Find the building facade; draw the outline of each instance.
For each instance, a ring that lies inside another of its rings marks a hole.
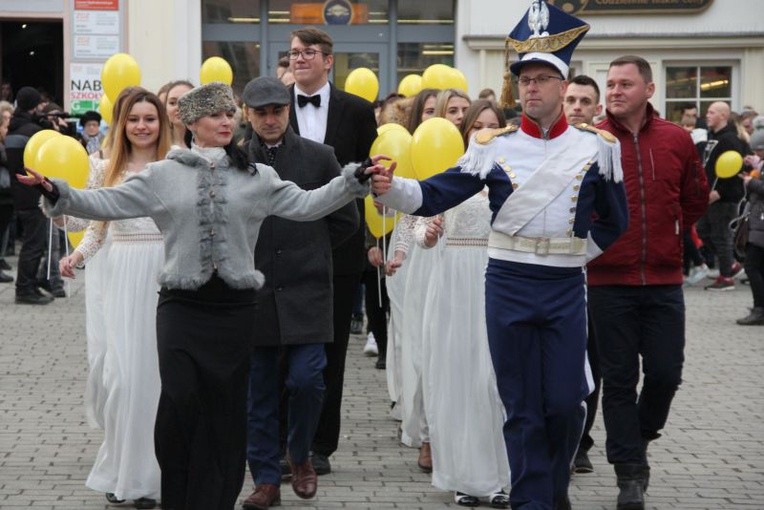
[[[289,32],[307,24],[321,25],[335,40],[336,63],[333,79],[340,88],[353,68],[368,67],[379,75],[381,97],[396,90],[398,81],[408,73],[419,73],[434,62],[457,66],[466,75],[473,97],[485,86],[500,90],[505,64],[505,37],[530,4],[530,0],[324,0],[295,2],[288,0],[38,0],[3,0],[0,20],[27,19],[62,20],[63,28],[65,108],[70,108],[85,67],[93,77],[111,49],[132,54],[142,68],[142,86],[155,90],[168,80],[186,78],[198,83],[201,61],[210,56],[222,56],[234,67],[234,88],[240,91],[249,79],[264,74],[274,74],[278,59],[289,49]],[[760,0],[549,0],[586,20],[592,27],[573,58],[572,71],[591,75],[603,88],[609,61],[627,53],[645,57],[653,66],[656,91],[652,104],[663,114],[671,118],[682,103],[696,103],[703,112],[710,101],[725,100],[737,111],[748,105],[764,111],[764,18]]]

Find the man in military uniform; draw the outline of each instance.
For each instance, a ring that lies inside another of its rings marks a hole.
[[[518,80],[523,112],[521,126],[480,132],[456,167],[422,182],[383,175],[374,177],[373,190],[385,205],[410,214],[433,217],[489,186],[490,207],[493,213],[486,274],[486,315],[488,336],[499,392],[508,415],[504,430],[512,482],[510,501],[512,508],[539,509],[569,509],[568,489],[571,462],[579,441],[585,417],[584,398],[591,392],[585,373],[587,333],[584,265],[611,244],[627,227],[627,212],[617,140],[594,129],[569,126],[562,110],[571,53],[589,27],[580,20],[544,2],[535,2],[508,38],[521,56],[510,68]]]

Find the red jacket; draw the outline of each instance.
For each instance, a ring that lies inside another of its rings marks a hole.
[[[621,143],[622,164],[629,208],[629,226],[626,232],[601,255],[588,264],[588,284],[592,286],[611,285],[652,285],[681,284],[683,280],[683,231],[697,221],[707,209],[709,190],[707,180],[693,143],[688,133],[679,126],[654,116],[653,107],[647,104],[647,121],[638,134],[633,135],[607,112],[607,119],[596,126],[615,135]]]

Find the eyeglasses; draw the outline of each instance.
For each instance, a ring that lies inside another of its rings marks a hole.
[[[517,79],[517,83],[521,86],[526,87],[530,85],[532,81],[533,82],[540,86],[543,86],[553,79],[564,80],[561,77],[552,75],[540,75],[533,78],[526,77],[528,76],[523,76]]]
[[[297,50],[291,50],[287,53],[290,60],[296,60],[301,56],[306,60],[313,60],[317,54],[324,54],[326,53],[319,50],[309,48],[301,51]]]

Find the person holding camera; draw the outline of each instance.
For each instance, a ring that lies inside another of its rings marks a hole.
[[[20,185],[16,179],[12,179],[11,184],[14,207],[22,227],[21,248],[19,253],[15,300],[16,304],[28,304],[41,305],[50,303],[54,298],[42,293],[38,288],[37,271],[47,244],[48,234],[48,221],[39,208],[40,193],[37,189]],[[29,139],[36,133],[51,126],[47,119],[39,114],[42,101],[40,93],[32,87],[24,86],[18,92],[16,98],[16,108],[10,122],[8,135],[6,139],[7,167],[11,174],[25,175],[23,159],[24,150]]]

